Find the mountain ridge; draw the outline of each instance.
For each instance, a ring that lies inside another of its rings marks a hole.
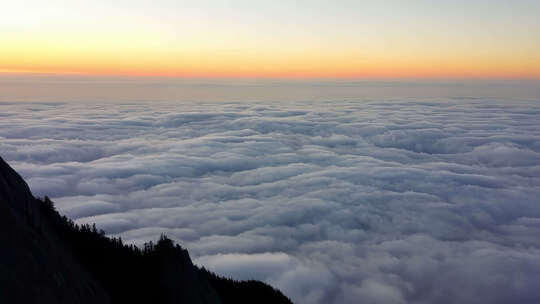
[[[0,303],[129,303],[199,303],[204,304],[225,303],[293,303],[278,290],[262,282],[256,281],[238,281],[220,277],[205,269],[200,269],[192,263],[188,251],[163,235],[159,241],[146,243],[143,248],[124,244],[120,238],[109,238],[94,225],[78,225],[55,210],[53,202],[47,197],[40,199],[33,196],[29,187],[19,174],[0,157],[0,244],[0,293]]]

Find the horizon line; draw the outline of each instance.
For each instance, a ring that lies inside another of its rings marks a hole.
[[[11,76],[62,77],[113,78],[132,78],[136,79],[149,78],[178,79],[200,79],[229,80],[292,80],[297,81],[308,80],[385,80],[389,81],[410,80],[509,80],[517,81],[519,80],[528,81],[540,81],[540,75],[496,75],[492,76],[484,75],[384,75],[328,75],[330,76],[298,74],[288,75],[285,73],[281,75],[256,75],[212,74],[197,74],[189,75],[185,74],[155,73],[104,73],[70,72],[39,71],[31,70],[6,70],[0,69],[0,77]]]

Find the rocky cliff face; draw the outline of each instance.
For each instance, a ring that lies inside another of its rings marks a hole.
[[[70,251],[69,247],[53,233],[47,219],[42,219],[40,215],[40,208],[23,179],[8,165],[0,157],[0,303],[110,303],[110,298],[99,282],[80,264]]]
[[[94,227],[76,225],[70,220],[58,214],[49,199],[34,199],[27,183],[0,157],[0,303],[190,303],[204,304],[223,303],[292,303],[281,292],[261,282],[252,281],[242,282],[226,279],[194,266],[187,251],[163,236],[158,243],[147,243],[143,249],[123,244],[121,240],[108,238]]]

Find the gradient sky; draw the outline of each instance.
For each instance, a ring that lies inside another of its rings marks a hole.
[[[19,0],[3,2],[0,14],[0,72],[74,73],[116,75],[146,75],[204,77],[419,77],[540,78],[540,0],[478,0],[474,1],[452,0],[319,1],[295,1],[275,0],[271,1],[221,0],[177,1],[168,0],[154,1],[129,0],[104,1]]]

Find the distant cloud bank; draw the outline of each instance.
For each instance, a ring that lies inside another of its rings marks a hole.
[[[196,262],[222,274],[241,279],[257,278],[273,284],[299,303],[540,303],[540,181],[540,104],[535,102],[461,98],[457,99],[311,102],[203,103],[144,103],[122,104],[42,103],[0,103],[0,154],[27,179],[35,195],[52,197],[60,211],[80,223],[94,222],[108,233],[138,244],[165,233],[188,248]]]

